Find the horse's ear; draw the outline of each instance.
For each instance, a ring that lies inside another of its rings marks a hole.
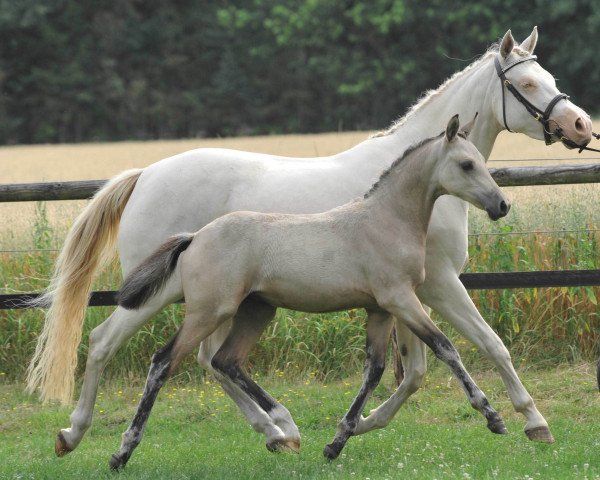
[[[446,134],[446,138],[449,142],[450,141],[454,140],[459,130],[459,116],[460,115],[456,114],[450,120],[447,126],[445,134]]]
[[[526,39],[520,44],[520,48],[521,48],[526,51],[530,54],[533,54],[533,52],[536,46],[538,38],[537,26],[535,26],[530,36]]]
[[[513,37],[510,28],[504,36],[501,42],[499,52],[503,59],[505,59],[509,56],[513,49],[515,45],[515,41]]]
[[[466,137],[468,137],[473,127],[478,116],[478,112],[476,112],[474,117],[473,120],[464,126],[461,131],[465,136]]]

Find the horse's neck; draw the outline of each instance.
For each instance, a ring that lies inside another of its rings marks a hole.
[[[409,231],[420,241],[424,242],[435,201],[439,195],[439,187],[437,177],[437,169],[440,163],[437,159],[439,155],[437,151],[439,142],[433,141],[408,154],[398,165],[394,166],[386,177],[382,179],[376,189],[364,200],[366,208],[373,212],[369,217],[382,228],[389,230]]]
[[[494,100],[496,91],[499,87],[492,62],[492,56],[488,57],[470,69],[457,75],[425,100],[407,116],[395,130],[387,135],[374,137],[339,155],[340,160],[354,162],[358,168],[369,168],[365,164],[376,164],[376,169],[384,168],[400,156],[410,146],[426,138],[434,136],[443,131],[450,118],[458,113],[463,124],[470,122],[477,112],[479,114],[469,138],[487,160],[491,152],[496,138],[502,127],[497,121],[494,112]]]

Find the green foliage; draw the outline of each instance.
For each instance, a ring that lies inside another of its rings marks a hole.
[[[12,2],[2,0],[0,10],[0,143],[56,142],[134,138],[138,139],[228,135],[243,133],[297,132],[382,128],[387,125],[415,101],[424,90],[437,86],[445,77],[465,66],[511,27],[519,41],[529,34],[535,24],[541,29],[537,53],[543,66],[560,78],[560,88],[571,95],[576,103],[592,112],[598,112],[600,72],[594,42],[600,30],[600,13],[592,0],[578,0],[576,4],[561,2],[521,2],[493,0],[452,4],[438,0],[393,0],[355,1],[279,0],[144,2],[125,0],[119,2],[47,0]]]

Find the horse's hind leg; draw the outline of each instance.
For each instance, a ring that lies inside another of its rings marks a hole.
[[[211,358],[211,369],[220,381],[222,386],[238,405],[255,430],[264,433],[267,441],[266,446],[270,451],[287,450],[297,452],[300,447],[300,436],[299,431],[288,410],[278,402],[251,379],[244,369],[243,365],[251,348],[255,345],[264,329],[272,319],[276,310],[273,306],[256,299],[247,298],[240,306],[235,316],[230,330],[225,340],[215,355]]]
[[[369,312],[367,323],[367,354],[362,385],[350,408],[338,425],[337,432],[333,441],[325,447],[324,452],[325,457],[331,460],[337,458],[350,436],[355,434],[362,411],[371,393],[379,383],[385,367],[385,358],[386,350],[394,319],[386,312],[377,312]]]
[[[187,313],[182,326],[173,339],[153,356],[144,391],[131,425],[123,435],[120,450],[112,456],[109,463],[112,470],[117,470],[123,468],[131,456],[134,450],[141,441],[149,415],[159,392],[167,379],[181,362],[183,358],[199,345],[202,340],[212,333],[218,324],[227,319],[206,315],[192,314]]]
[[[227,394],[238,406],[255,431],[265,434],[266,438],[269,445],[270,439],[287,437],[286,432],[283,431],[264,410],[228,377],[219,372],[212,367],[212,359],[223,345],[231,330],[232,322],[228,322],[220,326],[217,330],[201,343],[198,359],[200,365],[213,375]],[[260,334],[258,332],[256,340]],[[249,338],[245,339],[250,342]]]
[[[174,300],[166,294],[154,299],[139,310],[129,310],[119,307],[101,324],[90,333],[89,349],[82,388],[76,407],[70,416],[71,426],[61,430],[57,436],[55,444],[55,451],[58,456],[63,456],[76,448],[91,424],[101,374],[105,366],[123,344],[136,332],[156,313],[165,305]]]

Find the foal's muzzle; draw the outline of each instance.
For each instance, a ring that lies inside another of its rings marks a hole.
[[[488,207],[485,209],[490,219],[495,221],[507,215],[510,209],[510,203],[502,199],[495,207]]]

